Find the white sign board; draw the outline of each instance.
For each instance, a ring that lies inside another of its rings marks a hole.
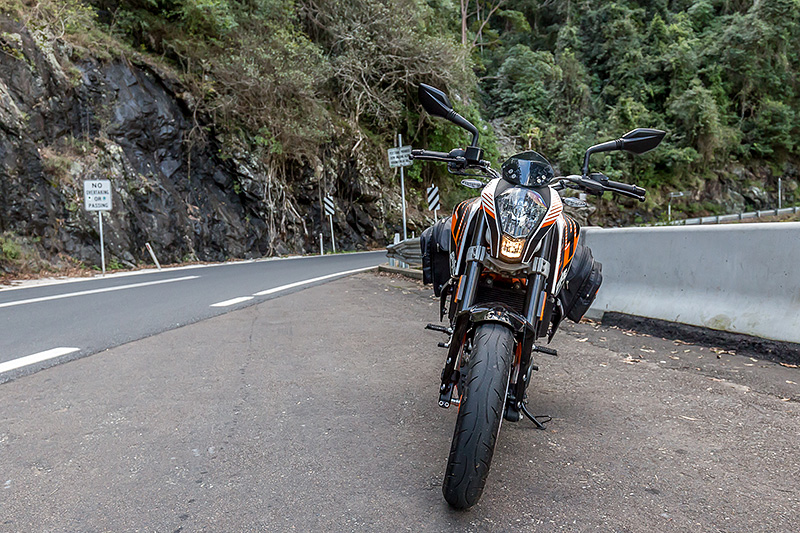
[[[88,211],[110,211],[112,207],[111,187],[110,180],[87,180],[83,182],[84,186],[84,191],[85,209]]]
[[[388,153],[389,165],[391,168],[409,166],[413,163],[410,157],[412,146],[403,146],[401,147],[388,149]]]

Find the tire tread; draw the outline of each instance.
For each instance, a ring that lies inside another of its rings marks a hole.
[[[474,336],[472,352],[470,356],[469,373],[462,396],[443,485],[443,493],[446,500],[453,508],[466,509],[474,505],[481,497],[489,471],[502,418],[512,359],[513,335],[507,327],[499,324],[487,323],[479,326]]]

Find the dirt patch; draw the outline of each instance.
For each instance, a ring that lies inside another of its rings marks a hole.
[[[602,322],[603,326],[616,326],[620,328],[649,334],[653,336],[678,339],[700,346],[704,346],[709,348],[724,347],[740,355],[787,364],[800,364],[800,344],[778,341],[740,334],[654,319],[618,313],[606,313],[603,317]]]

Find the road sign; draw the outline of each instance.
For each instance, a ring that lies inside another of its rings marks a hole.
[[[88,211],[97,211],[98,215],[101,257],[101,267],[103,275],[105,274],[105,261],[102,211],[111,211],[112,207],[112,201],[110,180],[84,180],[84,193],[85,209]]]
[[[84,193],[85,207],[87,211],[110,211],[112,208],[112,201],[110,180],[84,180]]]
[[[335,207],[332,198],[328,196],[326,196],[323,201],[324,208],[325,212],[325,214],[331,216],[335,214]]]
[[[410,157],[412,146],[400,146],[400,147],[388,149],[388,153],[389,165],[391,168],[409,166],[413,163]]]
[[[433,211],[440,209],[439,196],[439,191],[437,186],[433,185],[427,188],[428,210]]]
[[[332,198],[328,196],[324,196],[323,202],[325,214],[329,216],[330,225],[331,233],[331,242],[333,253],[337,252],[336,251],[335,244],[334,231],[333,216],[335,213],[335,207]]]

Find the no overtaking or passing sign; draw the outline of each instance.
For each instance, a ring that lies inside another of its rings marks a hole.
[[[400,146],[402,147],[388,149],[389,166],[393,168],[398,167],[410,166],[412,163],[410,156],[412,148],[411,146]]]
[[[85,209],[88,211],[98,211],[98,216],[100,241],[101,265],[103,276],[105,273],[105,260],[103,230],[103,211],[110,211],[112,208],[112,201],[110,180],[84,180],[84,191]]]
[[[84,193],[85,207],[87,211],[110,211],[112,208],[112,201],[110,180],[84,180]]]

